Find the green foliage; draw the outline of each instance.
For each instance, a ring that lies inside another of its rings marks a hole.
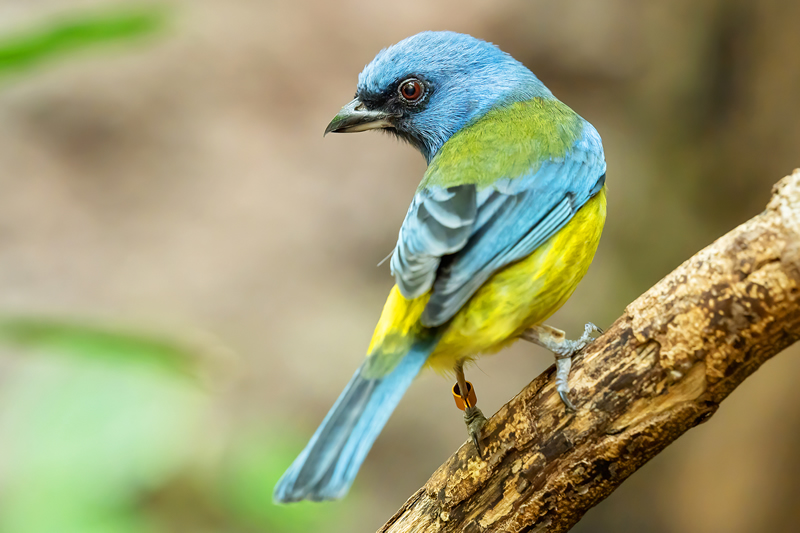
[[[141,335],[116,329],[90,324],[36,317],[14,317],[12,318],[0,318],[0,341],[21,348],[40,351],[54,351],[65,355],[103,359],[115,359],[123,361],[155,365],[179,374],[195,375],[199,372],[200,358],[197,350],[175,340]]]
[[[14,368],[0,390],[0,433],[3,443],[0,469],[4,470],[0,531],[20,533],[71,532],[153,532],[152,519],[136,505],[143,495],[163,484],[190,465],[193,449],[209,399],[186,380],[139,363],[134,358],[145,350],[127,352],[129,359],[97,356],[110,347],[127,344],[130,337],[124,336],[117,343],[105,332],[99,335],[95,346],[86,326],[76,330],[87,353],[85,358],[63,357],[56,342],[39,347],[40,357],[16,358]],[[77,349],[69,346],[70,355]]]
[[[290,533],[324,530],[324,524],[342,512],[341,506],[298,505],[278,506],[272,503],[272,488],[302,444],[280,422],[281,432],[247,429],[219,433],[213,429],[228,426],[218,421],[213,397],[185,377],[204,357],[179,342],[72,321],[29,318],[0,318],[0,347],[29,353],[4,358],[7,370],[0,392],[0,496],[0,533],[159,533],[173,530]]]
[[[53,21],[30,30],[12,35],[0,37],[0,74],[30,67],[49,59],[81,49],[116,41],[126,41],[153,33],[163,26],[166,18],[164,9],[154,6],[143,8],[119,10],[103,13],[87,14]]]

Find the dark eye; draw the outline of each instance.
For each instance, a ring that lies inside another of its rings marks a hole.
[[[399,90],[401,96],[406,100],[410,102],[416,102],[423,96],[423,87],[419,80],[411,78],[401,83]]]

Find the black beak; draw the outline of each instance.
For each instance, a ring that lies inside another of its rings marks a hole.
[[[338,133],[349,133],[365,131],[369,130],[394,127],[393,119],[397,116],[380,111],[373,111],[367,110],[363,103],[357,97],[340,110],[327,127],[324,136],[331,132]]]

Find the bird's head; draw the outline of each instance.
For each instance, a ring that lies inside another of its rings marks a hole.
[[[550,91],[523,65],[494,45],[467,35],[450,32],[424,32],[408,38],[380,52],[364,69],[359,76],[356,97],[340,111],[327,127],[326,132],[355,132],[381,128],[395,134],[418,148],[429,162],[447,140],[456,132],[494,107],[539,96],[552,97]]]

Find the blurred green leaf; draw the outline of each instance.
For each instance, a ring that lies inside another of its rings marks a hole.
[[[104,13],[87,14],[54,21],[36,28],[10,36],[0,36],[0,74],[29,67],[51,58],[76,50],[110,42],[128,40],[153,33],[163,26],[166,18],[164,9],[156,6],[150,6],[143,8],[120,10]]]
[[[36,318],[0,318],[0,343],[33,350],[40,356],[17,358],[0,387],[0,467],[0,533],[161,533],[174,530],[244,532],[296,533],[325,530],[325,525],[339,521],[347,508],[347,503],[279,506],[272,503],[272,488],[304,442],[285,423],[274,424],[282,429],[249,427],[229,435],[214,435],[210,397],[173,372],[156,371],[154,364],[140,364],[143,360],[181,369],[191,366],[192,353],[175,342],[144,337],[87,324]],[[208,462],[209,452],[226,441],[226,452],[216,461]]]
[[[204,452],[203,428],[208,412],[208,398],[195,387],[173,375],[142,366],[116,360],[89,358],[65,358],[51,353],[19,360],[0,388],[0,460],[2,505],[0,532],[5,533],[147,533],[160,531],[142,500],[145,495],[168,482],[188,467]]]
[[[0,318],[0,344],[7,344],[20,348],[40,351],[57,352],[71,356],[152,364],[178,374],[196,377],[203,370],[202,346],[191,347],[177,341],[123,331],[97,325],[36,317],[30,318]]]

